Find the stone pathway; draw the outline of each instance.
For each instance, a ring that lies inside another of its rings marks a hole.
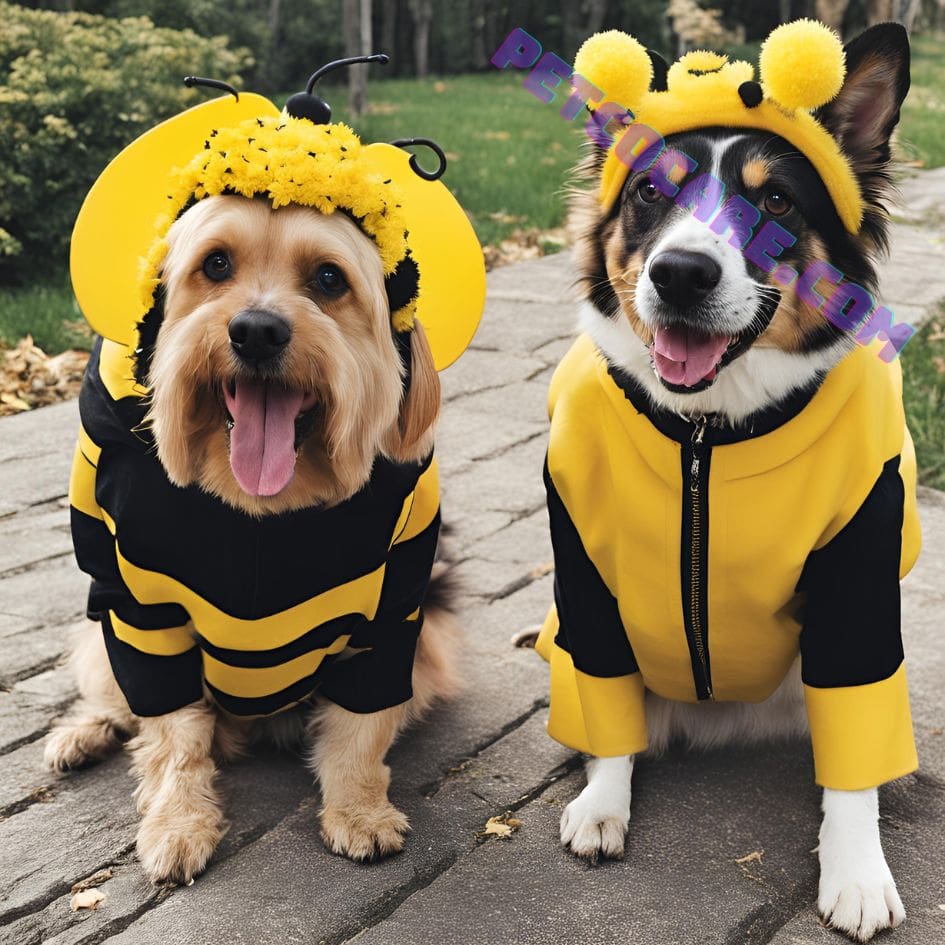
[[[627,860],[590,869],[559,849],[556,828],[563,806],[583,785],[579,758],[545,736],[546,669],[536,655],[509,647],[511,632],[541,619],[551,597],[550,553],[541,476],[546,431],[545,396],[551,372],[573,337],[569,258],[564,254],[497,270],[490,275],[487,313],[472,350],[444,375],[446,404],[439,442],[446,518],[452,526],[467,640],[465,695],[408,734],[392,751],[393,801],[409,813],[414,828],[403,855],[375,866],[357,866],[327,853],[316,836],[317,796],[300,758],[268,750],[223,774],[231,827],[208,872],[189,888],[158,891],[144,883],[135,859],[132,784],[125,756],[61,779],[41,768],[42,736],[75,695],[70,677],[59,661],[71,626],[81,619],[88,584],[72,560],[65,493],[77,419],[75,402],[0,421],[0,941],[5,945],[287,945],[294,942],[339,945],[356,937],[366,945],[614,945],[618,943],[826,945],[844,940],[820,927],[814,913],[818,800],[806,744],[690,755],[682,751],[638,765]],[[945,942],[945,722],[945,590],[945,497],[923,489],[924,555],[905,585],[903,619],[922,771],[882,790],[884,843],[910,917],[891,940],[901,945]],[[933,172],[912,189],[925,220],[897,224],[886,300],[902,318],[945,295],[942,244],[926,220],[944,205],[945,172]],[[99,887],[108,897],[96,912],[70,913],[70,886],[105,868],[113,875]],[[478,837],[488,817],[512,810],[524,826],[508,840]]]

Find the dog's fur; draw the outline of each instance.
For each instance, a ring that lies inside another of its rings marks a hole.
[[[290,206],[273,211],[267,202],[220,195],[196,203],[173,224],[161,279],[165,312],[151,358],[149,416],[160,460],[172,482],[182,486],[194,483],[242,513],[260,517],[348,499],[366,483],[378,454],[400,461],[417,461],[430,452],[440,400],[439,379],[421,326],[410,336],[410,385],[403,395],[403,365],[392,335],[381,260],[374,243],[342,212],[327,217],[312,209]],[[111,671],[99,626],[90,624],[81,630],[72,658],[81,700],[47,738],[46,762],[60,771],[106,757],[128,739],[139,784],[135,796],[142,817],[136,842],[142,864],[151,880],[186,883],[203,870],[226,829],[215,761],[239,758],[252,736],[253,723],[224,714],[208,699],[156,718],[138,718],[131,713]],[[443,564],[437,563],[413,669],[413,699],[403,705],[362,716],[320,701],[304,723],[309,762],[322,788],[321,830],[328,849],[358,861],[400,851],[409,822],[388,800],[389,770],[383,759],[403,726],[459,687],[454,667],[459,633],[441,593]],[[301,443],[293,479],[273,496],[249,495],[241,489],[230,469],[227,418],[221,388],[243,370],[231,348],[227,325],[238,312],[259,308],[278,313],[292,328],[292,339],[269,379],[316,397],[304,420],[309,431]],[[325,262],[341,268],[349,289],[336,299],[320,294],[310,275]],[[234,258],[235,277],[215,284],[202,273],[202,260],[219,249]],[[289,713],[258,725],[285,741],[298,714]]]
[[[785,288],[769,325],[740,357],[721,367],[712,385],[692,393],[666,387],[653,369],[649,347],[663,308],[649,276],[648,262],[665,249],[695,250],[714,258],[722,270],[720,283],[704,304],[707,329],[720,334],[750,333],[757,309],[772,280],[702,222],[664,197],[649,203],[639,195],[647,173],[630,173],[617,204],[605,214],[594,197],[604,154],[595,148],[579,167],[570,220],[582,298],[580,324],[610,360],[643,387],[653,403],[690,418],[712,413],[734,424],[822,377],[854,345],[852,340]],[[817,116],[838,139],[859,180],[866,205],[862,229],[856,237],[845,230],[814,167],[786,141],[768,133],[719,128],[670,136],[666,145],[683,150],[726,184],[726,195],[736,193],[759,205],[769,188],[787,193],[795,206],[781,222],[798,240],[781,258],[801,273],[813,259],[828,260],[850,280],[876,292],[873,258],[886,248],[886,202],[891,190],[889,139],[908,88],[908,44],[902,28],[886,24],[868,31],[846,47],[847,76],[840,95]],[[897,924],[906,916],[880,846],[876,789],[850,792],[824,791],[819,908],[826,921],[863,942],[877,931]],[[801,735],[807,726],[798,664],[774,694],[762,704],[675,703],[648,693],[646,706],[650,751],[660,753],[674,738],[702,748]],[[592,759],[587,765],[587,786],[563,813],[560,840],[577,855],[592,860],[622,857],[629,819],[633,756]]]

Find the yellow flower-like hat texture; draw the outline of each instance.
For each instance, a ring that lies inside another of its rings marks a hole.
[[[652,90],[653,67],[649,54],[635,38],[616,30],[593,35],[582,45],[575,59],[575,71],[605,92],[603,101],[618,102],[632,113],[635,121],[648,126],[663,136],[715,125],[771,131],[788,141],[809,159],[822,178],[843,223],[850,232],[858,233],[863,215],[862,195],[855,174],[837,141],[811,113],[837,97],[845,76],[845,54],[838,34],[819,22],[803,19],[777,27],[763,43],[759,61],[760,82],[755,81],[753,65],[743,61],[731,61],[724,55],[706,51],[690,51],[669,67],[664,90]],[[630,169],[617,155],[618,136],[608,153],[602,172],[600,200],[608,210],[618,197]]]
[[[161,266],[167,250],[166,236],[173,222],[194,202],[219,194],[266,198],[275,210],[290,204],[311,207],[326,215],[341,211],[349,215],[377,246],[387,280],[393,331],[410,331],[416,317],[423,324],[438,369],[446,367],[465,350],[477,328],[485,297],[484,263],[479,243],[465,213],[441,181],[416,172],[416,159],[403,148],[384,143],[363,144],[354,130],[341,123],[320,123],[279,110],[264,97],[244,94],[202,103],[149,130],[114,159],[92,187],[77,219],[72,239],[71,270],[76,297],[89,323],[100,335],[133,351],[139,346],[138,331],[145,317],[158,305]]]

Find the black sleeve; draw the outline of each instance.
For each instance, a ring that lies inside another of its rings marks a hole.
[[[439,531],[440,517],[438,509],[431,522],[418,534],[406,541],[394,544],[389,554],[378,610],[373,620],[366,621],[348,643],[351,648],[365,648],[364,652],[334,660],[320,689],[322,695],[351,712],[368,713],[403,703],[412,697],[412,674],[415,649],[423,621],[422,606],[435,556]]]
[[[554,596],[560,626],[554,643],[570,654],[575,667],[583,673],[598,677],[619,677],[638,672],[638,667],[618,609],[617,600],[607,587],[586,551],[580,535],[569,515],[552,479],[546,458],[544,473],[555,567]]]
[[[891,677],[903,661],[900,619],[900,564],[904,501],[904,489],[898,456],[887,462],[867,498],[850,522],[825,546],[809,555],[797,588],[806,595],[802,615],[801,651],[803,682],[811,687],[826,688],[864,685]]]

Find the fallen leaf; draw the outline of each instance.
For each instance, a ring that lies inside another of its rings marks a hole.
[[[106,895],[97,888],[89,888],[76,893],[70,898],[70,907],[73,912],[83,909],[97,910],[100,904],[105,901]]]
[[[740,865],[752,862],[760,862],[764,854],[764,850],[756,850],[742,857],[735,859],[735,863]]]
[[[113,877],[113,872],[110,867],[100,870],[86,878],[75,883],[71,888],[71,893],[78,893],[83,891],[100,885]]]
[[[442,81],[436,81],[433,85],[434,92],[439,93],[444,93],[447,89],[447,85]]]
[[[497,836],[501,838],[510,838],[512,834],[521,828],[522,822],[517,819],[512,817],[510,813],[505,814],[492,817],[488,819],[483,829],[479,834],[480,837]]]

